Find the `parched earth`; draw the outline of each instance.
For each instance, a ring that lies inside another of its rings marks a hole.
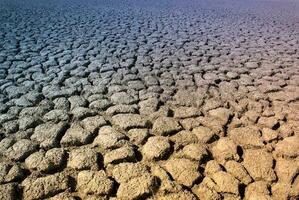
[[[193,200],[243,199],[250,200],[299,199],[299,1],[271,1],[255,0],[251,1],[219,0],[212,1],[196,0],[123,0],[52,0],[0,0],[0,200],[24,199],[75,200],[130,199]]]

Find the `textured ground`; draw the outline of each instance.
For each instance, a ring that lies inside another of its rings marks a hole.
[[[279,200],[299,198],[299,30],[299,1],[237,1],[165,0],[157,1],[141,0],[135,1],[67,0],[61,1],[29,0],[0,0],[0,199],[49,199],[53,200],[100,199],[167,199],[171,200],[192,199],[236,199],[259,200],[275,199]]]

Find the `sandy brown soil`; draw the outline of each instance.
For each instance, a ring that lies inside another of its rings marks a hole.
[[[223,199],[270,200],[299,199],[299,1],[245,1],[161,0],[157,1],[141,0],[83,0],[52,0],[0,0],[0,200],[25,199],[77,200],[81,199],[92,200],[113,199],[210,200]]]

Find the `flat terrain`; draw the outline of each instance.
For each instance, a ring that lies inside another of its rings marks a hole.
[[[0,200],[21,199],[28,200],[40,199],[63,200],[127,200],[131,199],[168,200],[233,200],[237,199],[256,200],[282,200],[299,199],[299,1],[215,0],[135,0],[0,0]]]

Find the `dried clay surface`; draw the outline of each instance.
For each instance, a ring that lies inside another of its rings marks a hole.
[[[230,200],[294,200],[299,198],[299,12],[299,2],[294,0],[254,0],[250,1],[220,0],[210,1],[198,0],[0,0],[0,200],[35,200],[39,199],[58,200],[216,200]]]

